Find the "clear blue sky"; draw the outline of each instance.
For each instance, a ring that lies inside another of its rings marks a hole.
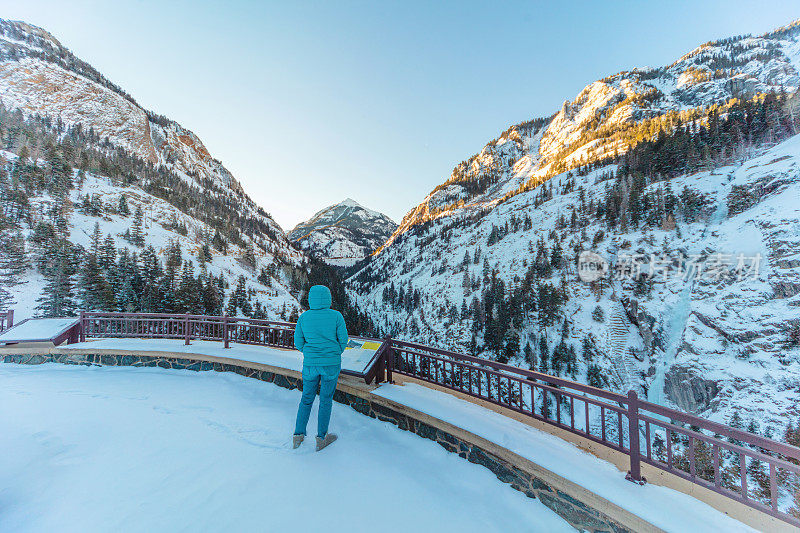
[[[23,20],[44,27],[69,48],[135,97],[141,105],[175,120],[197,133],[215,157],[223,161],[249,192],[287,230],[320,209],[349,196],[398,220],[434,187],[448,177],[455,163],[467,158],[512,123],[550,114],[593,80],[636,66],[668,64],[704,41],[745,33],[761,33],[800,17],[800,1],[607,2],[369,2],[204,2],[164,1],[0,0],[0,17]]]

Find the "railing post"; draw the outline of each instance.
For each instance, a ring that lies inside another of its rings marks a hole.
[[[391,336],[387,336],[384,341],[388,345],[383,357],[384,361],[385,375],[386,382],[393,383],[392,376],[392,371],[393,359],[394,355]]]
[[[13,309],[9,309],[7,312],[6,329],[10,329],[12,326],[13,328],[14,311]]]
[[[80,342],[85,342],[86,338],[85,317],[85,313],[82,309],[79,316],[80,326],[79,338]]]
[[[185,345],[189,345],[190,343],[190,329],[189,314],[188,311],[185,315],[184,323],[185,333]]]
[[[630,469],[626,476],[627,480],[642,484],[645,482],[641,475],[640,446],[639,437],[639,423],[638,406],[639,402],[637,393],[632,390],[628,392],[628,405],[627,413],[629,424],[629,445]]]
[[[224,348],[229,348],[229,319],[226,313],[223,316],[223,334]]]

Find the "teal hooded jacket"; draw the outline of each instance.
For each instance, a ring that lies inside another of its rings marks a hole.
[[[322,366],[341,365],[341,355],[344,351],[349,339],[345,323],[341,313],[330,308],[331,304],[331,294],[329,289],[322,285],[315,285],[310,288],[308,299],[310,309],[301,314],[297,322],[294,335],[294,343],[296,348],[303,353],[303,366]]]

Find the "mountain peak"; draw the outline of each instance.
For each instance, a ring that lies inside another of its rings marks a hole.
[[[348,197],[337,205],[340,205],[350,207],[364,207],[359,204],[359,203],[352,199]]]
[[[367,208],[349,197],[344,200],[321,210],[308,220],[299,224],[288,233],[289,238],[306,250],[318,256],[331,265],[346,267],[351,266],[361,260],[383,244],[396,228],[397,224],[384,214]]]
[[[12,20],[8,20],[0,18],[0,34],[12,33],[12,37],[24,37],[17,40],[25,40],[26,34],[37,37],[49,42],[58,48],[63,48],[60,42],[49,32],[42,28],[24,21]],[[16,33],[21,35],[13,35]]]

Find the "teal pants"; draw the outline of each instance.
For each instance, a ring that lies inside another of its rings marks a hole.
[[[308,421],[315,397],[319,388],[320,399],[318,417],[318,425],[317,436],[323,438],[327,435],[331,413],[333,397],[341,368],[340,364],[330,366],[304,366],[302,371],[303,389],[301,400],[298,409],[294,435],[305,435]]]

